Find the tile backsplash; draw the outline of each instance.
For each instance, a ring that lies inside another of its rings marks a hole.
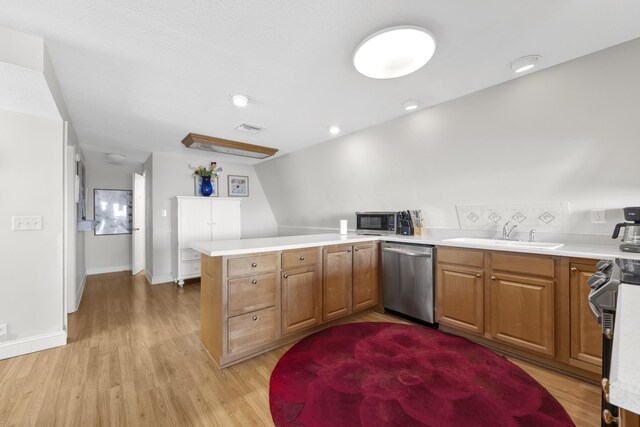
[[[570,229],[570,207],[569,202],[544,202],[540,203],[516,204],[455,205],[461,230],[491,230],[500,231],[507,221],[517,225],[520,232],[532,229],[543,232],[556,233],[568,233]]]

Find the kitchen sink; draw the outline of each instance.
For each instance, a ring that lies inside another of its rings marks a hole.
[[[442,239],[446,242],[453,242],[465,244],[483,245],[501,247],[517,247],[533,249],[556,249],[562,247],[564,243],[540,242],[517,241],[483,238],[452,238],[450,239]]]

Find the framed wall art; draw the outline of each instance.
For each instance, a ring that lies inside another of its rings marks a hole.
[[[95,222],[94,235],[107,235],[128,234],[132,234],[132,190],[94,189],[94,216]]]
[[[228,175],[228,197],[249,197],[249,181],[247,176]]]

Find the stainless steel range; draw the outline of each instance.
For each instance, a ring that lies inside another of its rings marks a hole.
[[[640,285],[640,260],[615,259],[615,261],[603,260],[597,264],[598,272],[591,276],[588,282],[592,289],[588,295],[589,306],[593,314],[602,326],[603,338],[602,379],[602,418],[601,425],[604,427],[618,422],[618,408],[610,403],[608,396],[611,361],[612,345],[614,334],[615,318],[619,284],[629,284]]]

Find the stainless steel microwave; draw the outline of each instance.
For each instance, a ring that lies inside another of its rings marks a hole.
[[[398,229],[396,212],[356,212],[356,234],[383,235],[396,235]]]

